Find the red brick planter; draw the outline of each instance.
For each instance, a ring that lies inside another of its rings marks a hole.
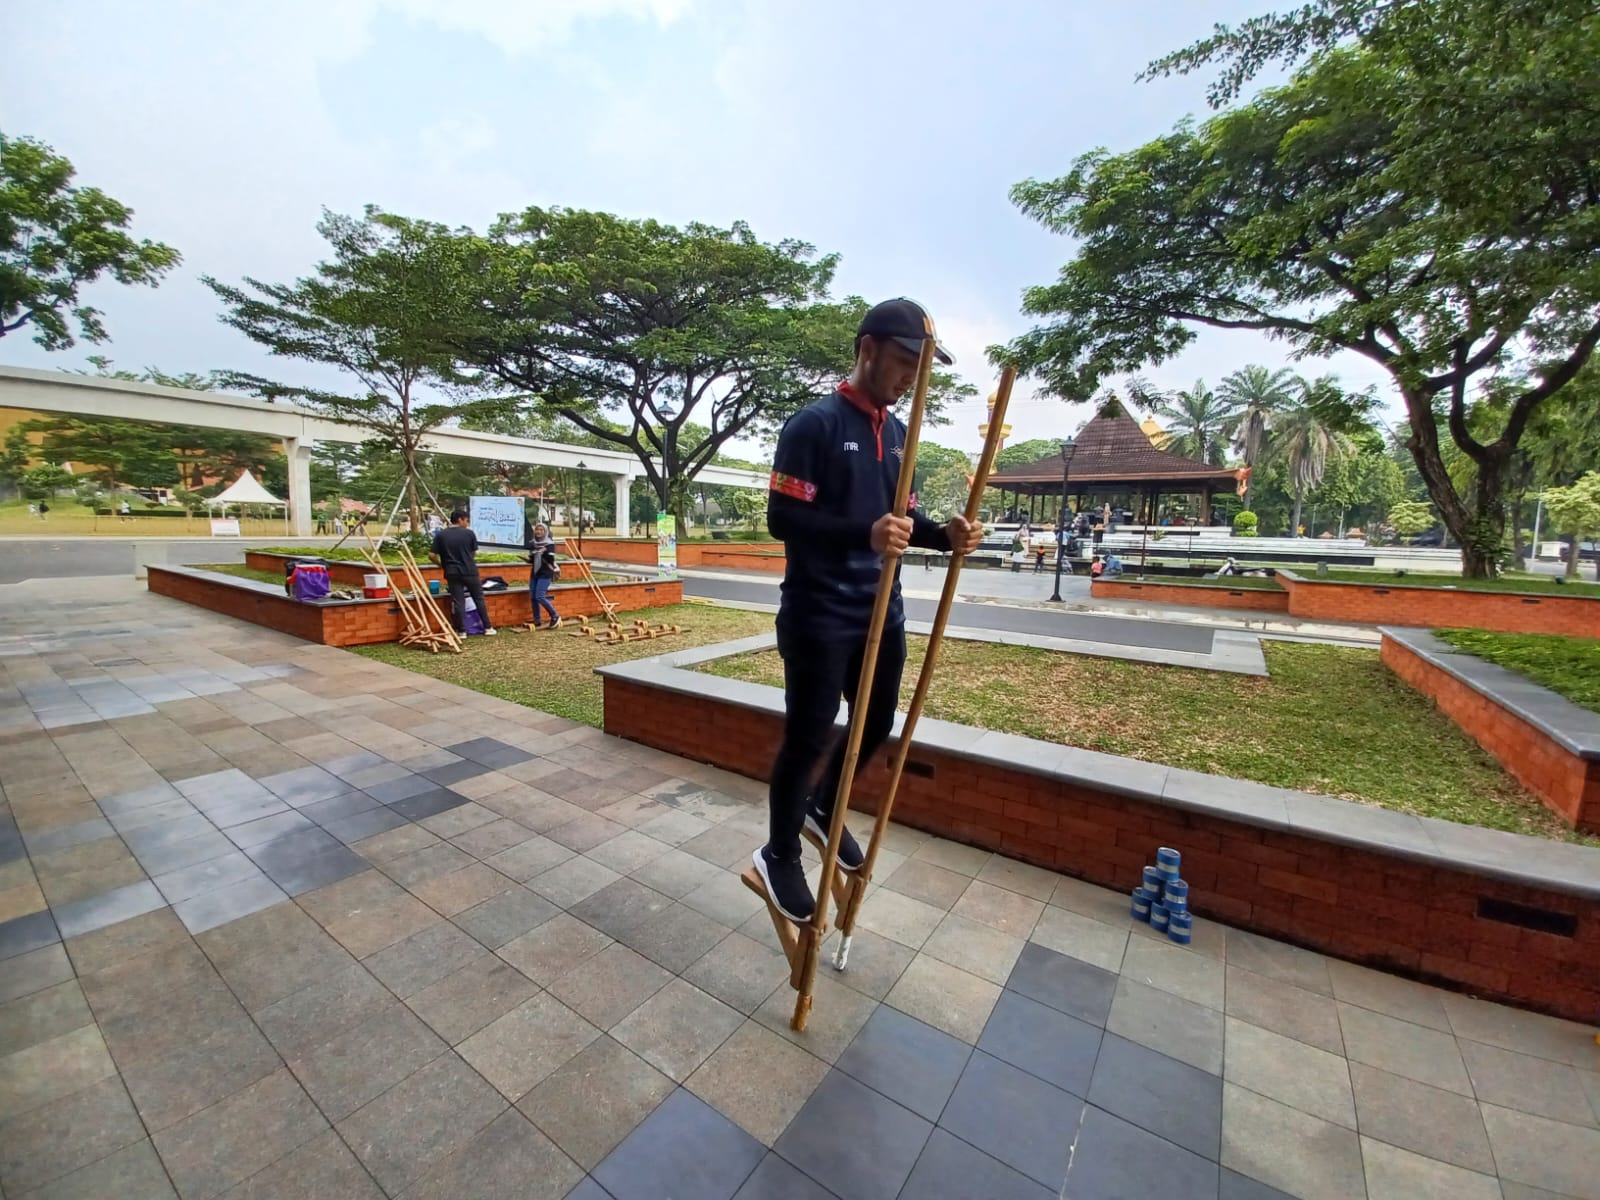
[[[1576,1020],[1593,1021],[1600,1012],[1600,851],[1431,821],[1332,800],[925,720],[895,804],[896,821],[1118,889],[1132,889],[1162,844],[1182,849],[1193,909],[1201,914],[1345,958]],[[781,730],[781,696],[775,691],[698,674],[669,685],[656,664],[603,667],[606,732],[756,778],[767,779]],[[880,760],[859,779],[851,807],[874,812],[888,775]],[[1528,871],[1506,867],[1507,846],[1536,866]]]
[[[330,578],[336,586],[363,587],[365,575],[374,572],[366,563],[341,560],[327,560]],[[480,563],[480,574],[486,577],[498,575],[511,584],[527,584],[531,565],[523,563]],[[291,556],[246,550],[244,563],[253,569],[280,573]],[[419,562],[419,567],[425,580],[443,580],[443,570],[428,563]],[[387,572],[397,581],[403,578],[403,572],[398,563],[387,567]],[[315,550],[308,550],[305,557],[316,557]]]
[[[1288,595],[1288,615],[1305,619],[1433,628],[1476,628],[1503,632],[1564,634],[1569,636],[1600,637],[1600,598],[1485,592],[1387,584],[1328,582],[1305,578],[1280,569],[1275,576]]]
[[[1224,586],[1167,584],[1116,580],[1096,579],[1091,582],[1091,596],[1095,598],[1121,600],[1140,600],[1164,604],[1198,606],[1284,613],[1288,611],[1288,595],[1279,590],[1231,588]]]
[[[712,545],[698,547],[700,560],[697,565],[707,569],[731,569],[761,571],[782,574],[786,566],[786,558],[779,543],[775,552],[764,547],[754,546],[747,548],[724,548]]]
[[[1481,688],[1427,658],[1393,632],[1385,631],[1380,651],[1384,663],[1411,687],[1433,699],[1439,708],[1573,828],[1600,834],[1600,744],[1588,755],[1511,709],[1488,688]]]
[[[337,646],[365,645],[398,641],[405,624],[401,610],[394,600],[363,600],[304,603],[291,599],[280,590],[264,583],[180,567],[149,567],[148,590],[322,644]],[[628,611],[682,603],[682,584],[676,580],[602,585],[606,597]],[[490,619],[495,626],[527,623],[531,618],[530,595],[525,587],[485,595]],[[557,585],[550,597],[564,618],[600,615],[601,606],[591,590],[583,585]],[[438,598],[447,613],[451,603],[447,594]]]

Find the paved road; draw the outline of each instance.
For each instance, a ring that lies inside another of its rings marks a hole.
[[[59,541],[0,539],[0,584],[21,582],[28,579],[120,575],[132,576],[134,568],[134,541],[120,539],[64,538]],[[243,543],[199,539],[194,541],[165,542],[170,561],[176,563],[244,562]]]
[[[1055,612],[998,605],[956,602],[951,619],[957,625],[1034,634],[1109,644],[1205,654],[1212,653],[1214,630],[1210,627],[1068,612]],[[685,595],[736,602],[777,604],[779,591],[775,580],[684,577]],[[910,620],[931,622],[938,606],[935,601],[910,597],[905,602]]]

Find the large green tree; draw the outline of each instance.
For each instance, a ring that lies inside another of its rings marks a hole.
[[[0,337],[31,326],[34,341],[49,351],[69,348],[79,336],[90,343],[107,340],[100,310],[80,302],[80,289],[106,275],[123,284],[154,284],[181,259],[172,247],[128,235],[133,211],[96,188],[73,185],[74,169],[69,161],[39,141],[0,134]]]
[[[1573,379],[1600,344],[1600,51],[1600,10],[1587,0],[1315,0],[1303,10],[1242,32],[1226,30],[1155,69],[1182,69],[1222,59],[1234,74],[1224,99],[1265,62],[1316,50],[1289,82],[1196,126],[1188,122],[1131,153],[1088,153],[1059,181],[1021,183],[1012,195],[1026,213],[1079,241],[1079,252],[1054,285],[1029,290],[1024,307],[1042,323],[1010,349],[1055,392],[1079,399],[1106,374],[1170,357],[1206,327],[1263,331],[1312,356],[1352,350],[1388,371],[1408,413],[1410,453],[1446,526],[1461,542],[1465,572],[1492,575],[1501,549],[1507,466],[1534,413]],[[1529,377],[1493,436],[1474,436],[1466,417],[1477,386],[1516,359]],[[1441,447],[1442,436],[1454,442],[1476,465],[1470,490],[1452,484]]]
[[[505,409],[505,399],[466,396],[448,341],[446,324],[463,288],[465,235],[439,225],[402,218],[369,206],[360,218],[326,212],[317,228],[333,252],[313,273],[290,284],[273,284],[247,277],[239,287],[205,276],[204,281],[226,305],[221,319],[277,356],[332,366],[348,374],[358,386],[346,391],[269,380],[246,372],[221,372],[222,381],[271,397],[292,397],[331,418],[363,429],[399,462],[413,529],[421,523],[418,463],[428,434],[452,418],[471,421]]]
[[[582,210],[532,208],[500,219],[485,238],[471,240],[479,257],[453,318],[452,341],[462,360],[493,381],[534,397],[541,408],[637,457],[663,509],[686,521],[693,478],[734,438],[769,436],[786,418],[841,378],[850,367],[855,328],[866,305],[855,297],[835,301],[828,296],[838,258],[798,240],[763,243],[742,222],[725,229],[697,223],[682,227]],[[932,400],[934,420],[943,401],[976,393],[945,375]]]

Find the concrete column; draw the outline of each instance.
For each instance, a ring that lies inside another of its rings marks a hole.
[[[625,537],[631,534],[630,507],[630,498],[632,475],[625,474],[613,477],[615,493],[615,531],[618,536]]]
[[[292,535],[299,537],[310,536],[313,530],[310,476],[309,470],[313,443],[311,439],[285,438],[283,443],[288,462],[289,499]]]

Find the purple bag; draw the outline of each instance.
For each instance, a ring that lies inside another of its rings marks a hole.
[[[329,575],[326,566],[313,564],[296,564],[288,579],[289,590],[292,597],[299,601],[314,601],[326,599],[331,591]]]
[[[469,636],[477,636],[485,634],[485,627],[481,615],[477,610],[472,599],[468,596],[465,601],[465,607],[462,624],[464,633]]]

